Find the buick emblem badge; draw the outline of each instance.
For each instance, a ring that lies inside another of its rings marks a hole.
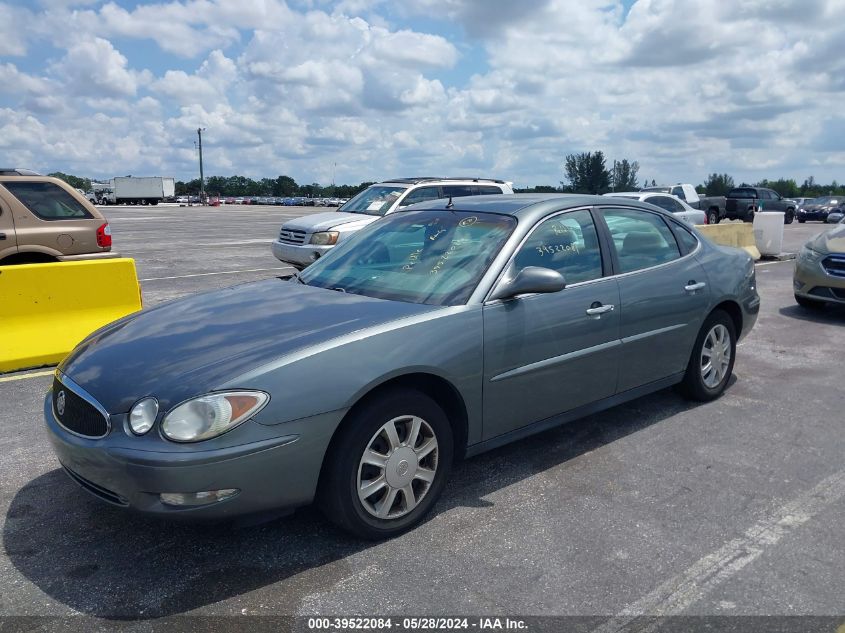
[[[62,389],[58,394],[56,400],[56,406],[57,412],[59,416],[63,416],[65,411],[66,397],[65,393]]]

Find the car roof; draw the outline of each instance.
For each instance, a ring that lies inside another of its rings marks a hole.
[[[43,175],[31,170],[22,168],[4,168],[0,167],[0,176],[39,176]]]
[[[454,211],[495,213],[533,220],[555,211],[588,206],[606,206],[612,203],[612,198],[598,195],[572,194],[551,194],[523,194],[464,196],[451,198]],[[445,209],[450,200],[441,198],[412,205],[398,212],[435,209]],[[634,206],[654,212],[656,209],[668,217],[673,217],[671,213],[649,204],[626,197],[625,206]]]
[[[663,192],[651,191],[631,192],[614,192],[603,194],[604,197],[627,197],[639,199],[639,198],[647,196],[664,196],[675,197]]]
[[[391,183],[406,184],[418,184],[426,182],[484,182],[502,184],[507,184],[504,180],[484,178],[474,177],[433,177],[427,176],[425,177],[417,177],[395,178],[389,179],[376,184],[387,184]]]

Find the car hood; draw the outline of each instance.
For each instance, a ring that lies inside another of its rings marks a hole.
[[[820,253],[845,253],[845,225],[837,225],[833,228],[821,234],[810,240],[807,244],[808,247]]]
[[[377,299],[309,286],[275,278],[189,297],[129,316],[98,331],[80,344],[60,366],[60,370],[87,391],[111,413],[124,413],[140,398],[151,395],[158,398],[164,410],[188,398],[208,392],[250,370],[297,350],[355,331],[433,310],[439,307]]]
[[[377,220],[380,216],[362,214],[358,213],[350,213],[338,211],[332,211],[305,216],[288,221],[284,225],[285,229],[303,230],[309,233],[319,231],[325,231],[336,227],[354,222],[358,222],[363,226]]]

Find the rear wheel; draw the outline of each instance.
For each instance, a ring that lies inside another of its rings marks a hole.
[[[393,537],[419,524],[438,499],[449,476],[453,455],[453,438],[451,426],[443,410],[432,400],[420,392],[397,388],[365,404],[345,421],[326,456],[318,494],[318,503],[327,518],[342,528],[362,538],[375,540]]]
[[[791,209],[791,208],[786,210],[784,218],[784,224],[792,224],[794,219],[795,215],[794,209]]]
[[[703,325],[695,342],[683,381],[680,386],[683,394],[688,398],[701,401],[713,400],[722,394],[727,385],[733,370],[736,345],[736,333],[734,323],[728,314],[720,309],[711,313]]]
[[[797,295],[794,295],[795,299],[798,304],[803,307],[808,309],[817,310],[821,309],[825,307],[826,303],[823,301],[816,300]]]
[[[720,218],[719,213],[717,209],[711,209],[708,214],[708,223],[712,225],[718,224],[720,222]]]

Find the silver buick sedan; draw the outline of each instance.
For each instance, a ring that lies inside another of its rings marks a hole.
[[[43,408],[49,437],[63,468],[82,488],[111,505],[171,518],[222,519],[318,503],[329,519],[362,538],[388,538],[418,524],[433,507],[447,482],[453,462],[675,384],[691,399],[708,400],[718,397],[730,382],[738,341],[753,328],[759,308],[753,262],[745,252],[712,244],[671,214],[631,199],[577,196],[496,195],[432,201],[386,217],[370,225],[291,280],[276,278],[185,298],[122,319],[89,336],[59,367]]]

